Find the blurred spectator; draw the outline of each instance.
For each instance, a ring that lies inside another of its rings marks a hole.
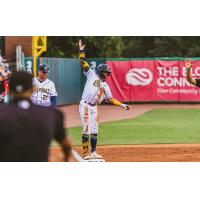
[[[5,89],[5,82],[2,72],[0,72],[0,104],[3,104],[4,103]]]
[[[5,63],[6,65],[6,60],[3,58],[1,54],[0,55],[0,66],[4,67]]]
[[[6,103],[8,103],[9,99],[8,90],[8,81],[11,74],[11,71],[8,63],[6,63],[6,61],[1,55],[0,53],[0,88],[1,86],[0,91],[0,102],[1,104],[5,102]]]
[[[2,67],[3,63],[3,59],[0,53],[0,64]]]

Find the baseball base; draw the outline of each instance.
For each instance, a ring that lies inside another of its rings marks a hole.
[[[83,162],[105,162],[105,160],[103,159],[90,159],[82,161]]]

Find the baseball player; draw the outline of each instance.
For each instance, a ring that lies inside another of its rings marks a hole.
[[[52,107],[55,108],[56,106],[56,100],[57,94],[54,83],[50,80],[47,77],[49,70],[49,68],[47,64],[40,64],[38,74],[38,76],[33,79],[34,93],[33,91],[32,97],[32,101],[34,104],[48,107]]]
[[[194,85],[198,87],[200,87],[200,79],[196,79],[192,78],[191,70],[192,66],[192,64],[190,60],[188,58],[185,62],[186,70],[187,74],[187,78],[188,82],[189,82]]]
[[[89,64],[85,60],[85,53],[84,51],[85,45],[83,45],[81,40],[79,40],[79,51],[80,49],[79,55],[80,63],[84,71],[84,75],[88,78],[87,79],[82,96],[82,100],[80,102],[79,110],[83,128],[82,133],[83,158],[86,160],[91,159],[101,159],[102,157],[101,155],[97,154],[96,150],[98,131],[98,112],[97,105],[101,103],[103,100],[107,100],[116,106],[120,106],[128,111],[130,108],[129,106],[118,101],[112,97],[112,94],[108,84],[106,83],[106,79],[111,73],[109,66],[106,64],[101,64],[96,68],[96,72],[90,68]],[[89,151],[89,134],[90,136],[91,153]]]

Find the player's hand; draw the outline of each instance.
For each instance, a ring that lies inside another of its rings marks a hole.
[[[79,40],[79,50],[82,51],[83,51],[86,45],[84,45],[82,44],[82,40]]]
[[[126,104],[121,104],[121,107],[127,110],[128,112],[130,110],[130,106]]]
[[[185,62],[186,69],[191,69],[192,68],[192,64],[190,59],[186,59]]]

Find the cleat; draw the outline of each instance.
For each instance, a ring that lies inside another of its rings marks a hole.
[[[84,160],[89,160],[90,159],[90,155],[88,154],[84,154],[83,157]]]
[[[98,152],[95,151],[91,153],[90,158],[91,159],[102,159],[102,156],[96,153]]]

